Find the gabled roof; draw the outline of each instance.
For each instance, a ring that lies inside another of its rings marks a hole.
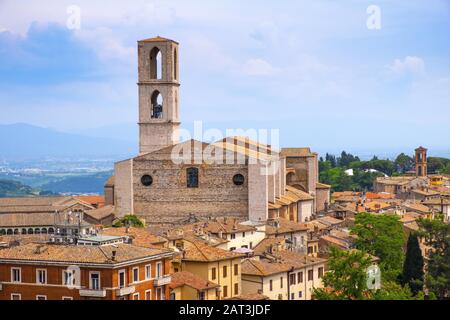
[[[182,271],[171,274],[171,281],[169,287],[172,289],[180,287],[185,286],[185,285],[200,291],[205,290],[216,288],[221,286],[217,284],[210,281],[205,280],[202,278],[190,272],[186,271]]]
[[[188,240],[184,239],[183,261],[211,262],[232,259],[239,258],[244,256],[243,254],[239,254],[207,245],[199,241],[196,241],[192,239]]]

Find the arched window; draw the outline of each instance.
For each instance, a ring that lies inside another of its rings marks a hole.
[[[178,65],[177,67],[178,63],[177,51],[178,50],[174,49],[174,62],[173,66],[174,70],[174,80],[177,80],[178,76],[178,69],[177,71]]]
[[[12,229],[8,229],[7,231],[7,235],[12,235],[13,234],[13,230]]]
[[[42,228],[41,231],[42,234],[47,234],[47,228]]]
[[[34,234],[33,229],[31,228],[28,229],[28,234]]]
[[[19,234],[19,229],[14,229],[14,233],[15,235]]]
[[[38,228],[37,227],[34,231],[35,234],[40,234],[40,229]]]
[[[186,172],[187,182],[187,187],[190,188],[198,188],[198,182],[199,184],[198,175],[198,168],[192,167],[191,168],[187,168]]]
[[[0,229],[0,235],[5,235],[6,233],[5,229]]]
[[[151,118],[156,119],[162,119],[163,117],[163,99],[161,93],[157,90],[155,90],[152,95],[151,98]]]
[[[53,234],[54,233],[54,229],[53,228],[49,228],[48,231],[49,234]]]
[[[27,234],[27,231],[24,227],[21,231],[21,234]]]
[[[160,50],[156,47],[151,50],[150,55],[150,78],[152,79],[156,79],[158,80],[162,78],[162,56]]]

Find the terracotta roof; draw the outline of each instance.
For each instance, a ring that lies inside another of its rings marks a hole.
[[[316,185],[316,189],[331,189],[331,185],[321,183],[317,182]]]
[[[247,225],[243,225],[239,222],[243,222],[235,218],[229,218],[225,217],[221,218],[199,222],[183,226],[183,230],[189,230],[191,231],[195,229],[202,230],[206,233],[211,232],[209,233],[218,234],[221,232],[225,234],[255,231],[256,229],[255,227]]]
[[[450,205],[450,199],[444,198],[434,198],[436,199],[431,199],[423,201],[422,203],[425,205],[442,205],[440,204],[446,205]]]
[[[306,224],[304,223],[299,223],[291,221],[286,219],[280,218],[275,218],[277,219],[273,219],[267,220],[266,227],[266,235],[273,235],[280,234],[297,232],[309,230]]]
[[[115,182],[115,178],[116,177],[113,176],[109,177],[105,185],[105,187],[114,187]]]
[[[242,254],[240,254],[221,249],[207,245],[199,241],[193,240],[184,240],[183,261],[189,261],[208,262],[225,260],[239,258],[245,256]]]
[[[219,285],[210,281],[205,280],[202,278],[190,272],[186,271],[182,271],[171,274],[171,282],[168,286],[172,289],[184,286],[185,285],[200,291],[203,290],[211,289],[219,287]]]
[[[145,248],[127,244],[120,244],[104,246],[58,245],[29,243],[28,244],[12,247],[0,250],[0,263],[5,259],[9,260],[26,261],[58,262],[63,263],[89,263],[111,265],[118,263],[136,260],[162,254],[172,254],[166,250]],[[111,259],[113,250],[116,252],[115,262]]]
[[[429,213],[432,211],[425,205],[420,203],[410,202],[406,202],[402,205],[408,210],[408,209],[410,210],[422,213]]]
[[[349,247],[349,243],[346,241],[345,240],[334,237],[332,236],[327,235],[320,237],[320,241],[324,241],[337,246],[341,248],[342,249],[348,249]]]
[[[286,191],[287,195],[292,197],[295,199],[299,199],[295,201],[304,200],[313,200],[314,198],[309,194],[294,187],[286,185]]]
[[[54,213],[0,213],[0,227],[24,227],[28,226],[32,227],[37,226],[51,226],[55,224],[55,218]]]
[[[100,196],[96,195],[98,196],[77,196],[73,197],[75,198],[90,204],[98,208],[103,207],[105,204],[105,198],[104,196]]]
[[[366,199],[395,199],[395,194],[394,194],[383,192],[378,193],[374,192],[366,192],[365,197],[366,195]]]
[[[425,196],[438,196],[439,194],[439,192],[432,190],[429,189],[427,190],[414,189],[410,191],[413,193],[419,194]]]
[[[102,233],[104,235],[116,236],[120,236],[124,237],[127,236],[133,239],[133,244],[142,247],[153,248],[158,245],[162,245],[167,242],[167,239],[157,235],[153,234],[146,229],[142,228],[129,227],[127,232],[125,227],[121,227],[117,228],[108,228],[103,230]]]
[[[0,213],[25,213],[48,212],[62,211],[70,209],[73,206],[78,204],[82,205],[88,209],[93,209],[94,207],[88,203],[71,196],[60,196],[58,197],[27,197],[5,198],[0,198]]]
[[[267,276],[274,274],[290,271],[291,267],[290,265],[285,263],[273,262],[263,259],[258,261],[253,259],[245,259],[241,265],[241,273],[246,275]]]
[[[97,209],[93,209],[91,210],[85,211],[85,214],[97,220],[99,220],[103,219],[112,215],[114,215],[115,209],[115,207],[111,205],[107,205]]]
[[[345,191],[341,191],[343,192],[333,192],[331,196],[334,198],[346,197],[347,196],[353,196],[351,197],[357,196],[357,197],[361,196],[361,192]]]
[[[325,225],[330,225],[330,226],[342,224],[343,222],[343,220],[337,219],[333,217],[329,216],[326,216],[316,219],[321,223]]]
[[[253,249],[255,255],[261,255],[265,252],[271,247],[276,249],[280,245],[282,250],[286,249],[286,245],[285,238],[281,237],[266,237],[256,245]]]

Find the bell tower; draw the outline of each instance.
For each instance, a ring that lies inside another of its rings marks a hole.
[[[416,176],[419,177],[426,177],[427,175],[427,149],[420,146],[419,148],[415,149],[415,160],[416,166],[415,164],[416,172]]]
[[[166,39],[158,36],[158,37],[138,41],[138,76],[139,98],[139,153],[143,154],[152,152],[177,143],[179,142],[178,130],[180,125],[179,114],[179,85],[180,87],[178,72],[178,43],[172,40]]]

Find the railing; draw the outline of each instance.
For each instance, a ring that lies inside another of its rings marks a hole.
[[[163,275],[165,276],[161,276],[154,279],[154,285],[157,286],[161,286],[169,284],[171,281],[171,276],[169,275]]]
[[[106,297],[106,290],[102,290],[84,289],[80,289],[79,291],[79,295],[81,296],[90,297]]]
[[[131,294],[135,292],[135,286],[130,286],[126,287],[120,288],[116,290],[116,295],[118,296],[122,296]]]

